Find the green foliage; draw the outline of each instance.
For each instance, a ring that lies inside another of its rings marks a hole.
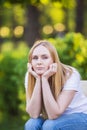
[[[18,99],[18,87],[17,78],[18,80],[17,74],[18,76],[16,68],[16,64],[18,64],[17,61],[9,56],[6,56],[6,58],[5,56],[0,64],[1,73],[0,77],[1,83],[0,81],[1,85],[0,83],[1,88],[0,88],[1,90],[0,91],[2,95],[3,99],[3,103],[5,104],[0,106],[4,107],[4,110],[5,108],[7,112],[14,115],[15,114],[17,113],[18,115],[18,111],[17,107],[20,102]]]
[[[70,65],[77,68],[80,73],[82,77],[82,79],[87,79],[87,57],[86,52],[87,54],[87,41],[83,36],[82,34],[78,33],[69,33],[64,36],[65,37],[60,38],[56,38],[55,40],[51,38],[52,39],[47,39],[49,40],[53,43],[57,50],[60,58],[63,63],[66,64]]]
[[[24,126],[25,122],[26,121],[22,120],[21,115],[14,117],[16,116],[10,116],[10,117],[5,115],[4,117],[4,121],[1,123],[0,121],[0,129],[3,130],[24,130]]]
[[[10,115],[18,115],[19,113],[19,105],[23,102],[20,100],[19,93],[19,92],[21,89],[23,93],[24,89],[24,79],[26,70],[27,56],[26,50],[29,51],[26,46],[22,43],[23,44],[19,44],[19,46],[15,49],[13,51],[12,45],[7,43],[3,45],[2,46],[2,52],[0,56],[1,57],[0,62],[0,93],[1,97],[0,102],[0,109],[1,109],[0,111],[7,113]],[[6,47],[9,46],[9,50],[7,53]],[[10,45],[12,46],[10,47],[9,45]],[[24,54],[26,53],[26,55]],[[23,88],[21,88],[22,86]]]

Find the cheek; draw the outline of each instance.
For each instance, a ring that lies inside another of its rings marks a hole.
[[[36,62],[34,61],[31,62],[32,66],[35,66]]]
[[[35,62],[31,62],[32,66],[33,70],[34,69],[36,65]]]
[[[46,63],[47,70],[48,68],[49,70],[50,65],[54,62],[52,61],[50,61]]]

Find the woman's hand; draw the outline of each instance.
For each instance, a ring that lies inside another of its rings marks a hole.
[[[42,79],[44,77],[48,79],[50,77],[56,73],[57,71],[57,63],[52,63],[54,64],[51,64],[49,68],[42,76]]]
[[[38,76],[37,74],[32,68],[32,67],[31,63],[29,63],[27,64],[28,70],[28,72],[33,75],[36,79],[40,78],[39,74]]]

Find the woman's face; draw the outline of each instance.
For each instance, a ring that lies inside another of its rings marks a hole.
[[[48,49],[45,47],[41,45],[37,46],[34,50],[32,55],[32,59],[31,63],[34,71],[39,75],[41,75],[49,69],[50,64],[54,63],[53,62],[53,60]]]

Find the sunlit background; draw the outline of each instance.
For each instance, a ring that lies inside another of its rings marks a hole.
[[[25,108],[26,104],[25,99],[25,95],[24,80],[25,74],[27,70],[28,55],[29,51],[33,44],[35,40],[42,39],[46,39],[52,43],[56,48],[59,55],[60,59],[63,63],[71,65],[77,68],[80,73],[83,80],[87,80],[87,54],[86,56],[87,50],[87,1],[85,0],[29,0],[25,0],[27,1],[19,0],[0,0],[0,129],[3,130],[23,130],[24,125],[27,120],[29,119],[29,115],[26,113]]]

